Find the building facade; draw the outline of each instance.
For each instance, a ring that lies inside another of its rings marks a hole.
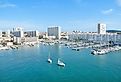
[[[58,26],[52,26],[48,28],[48,37],[52,37],[53,36],[54,37],[55,35],[55,39],[60,39],[61,37],[60,33],[61,33],[60,27]]]
[[[24,37],[24,33],[22,28],[14,28],[12,33],[14,37]]]
[[[82,32],[84,33],[81,32],[79,33],[73,33],[69,34],[69,40],[76,41],[74,40],[79,40],[90,41],[103,42],[107,42],[112,41],[116,43],[118,42],[121,43],[121,34],[113,33],[100,34],[96,33],[93,33],[89,32],[91,33],[87,32]]]
[[[106,34],[106,24],[100,23],[98,25],[98,34]]]
[[[24,37],[24,32],[22,31],[14,31],[13,34],[13,36],[18,37]]]
[[[26,32],[27,36],[30,37],[38,37],[39,36],[39,32],[36,30],[34,31],[30,31]]]

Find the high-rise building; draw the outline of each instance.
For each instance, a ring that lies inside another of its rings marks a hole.
[[[24,33],[22,28],[16,28],[14,29],[13,30],[13,36],[18,37],[24,37]]]
[[[98,25],[98,34],[106,34],[106,24],[100,23]]]
[[[39,32],[36,30],[34,31],[27,31],[26,33],[28,37],[38,37],[39,36]]]
[[[52,26],[48,28],[48,36],[51,36],[49,37],[54,36],[55,36],[56,39],[60,39],[60,35],[61,31],[59,26]]]

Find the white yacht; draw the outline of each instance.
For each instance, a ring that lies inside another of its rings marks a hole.
[[[102,55],[106,53],[103,49],[99,50],[97,52],[98,55]]]
[[[92,50],[92,52],[91,53],[95,55],[102,55],[106,53],[105,50],[101,49],[97,49],[99,50]]]
[[[61,62],[59,58],[58,60],[58,64],[57,62],[58,66],[60,66],[65,67],[65,65],[62,61]]]
[[[49,57],[47,61],[49,62],[47,63],[52,63],[52,61]]]
[[[49,53],[48,60],[47,59],[48,63],[52,63],[52,61],[50,57],[50,55]]]
[[[121,47],[120,46],[116,46],[114,47],[118,50],[121,50]]]
[[[96,55],[97,55],[97,50],[91,50],[91,54]]]
[[[0,46],[0,50],[8,50],[10,49],[6,46]]]

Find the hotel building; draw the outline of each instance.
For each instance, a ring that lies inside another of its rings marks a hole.
[[[52,39],[52,37],[56,39],[60,39],[61,37],[60,38],[61,34],[60,36],[61,32],[60,27],[58,26],[52,26],[48,28],[48,37],[51,37]]]
[[[24,37],[24,34],[23,29],[18,27],[19,28],[14,28],[12,34],[13,32],[13,36],[18,37]]]

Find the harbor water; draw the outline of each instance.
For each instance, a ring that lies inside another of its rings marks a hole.
[[[91,49],[90,48],[86,49],[83,49],[79,51],[75,51],[70,48],[65,47],[67,46],[57,45],[59,44],[51,45],[45,45],[39,44],[41,45],[36,45],[32,47],[26,46],[27,47],[22,47],[17,50],[4,50],[0,51],[0,82],[121,82],[121,49],[120,51],[112,52],[109,53],[104,55],[93,55],[89,52],[91,52]],[[65,64],[65,67],[61,67],[57,65],[57,61],[59,57]],[[50,65],[47,61],[49,53],[50,53],[50,56],[53,62]]]

